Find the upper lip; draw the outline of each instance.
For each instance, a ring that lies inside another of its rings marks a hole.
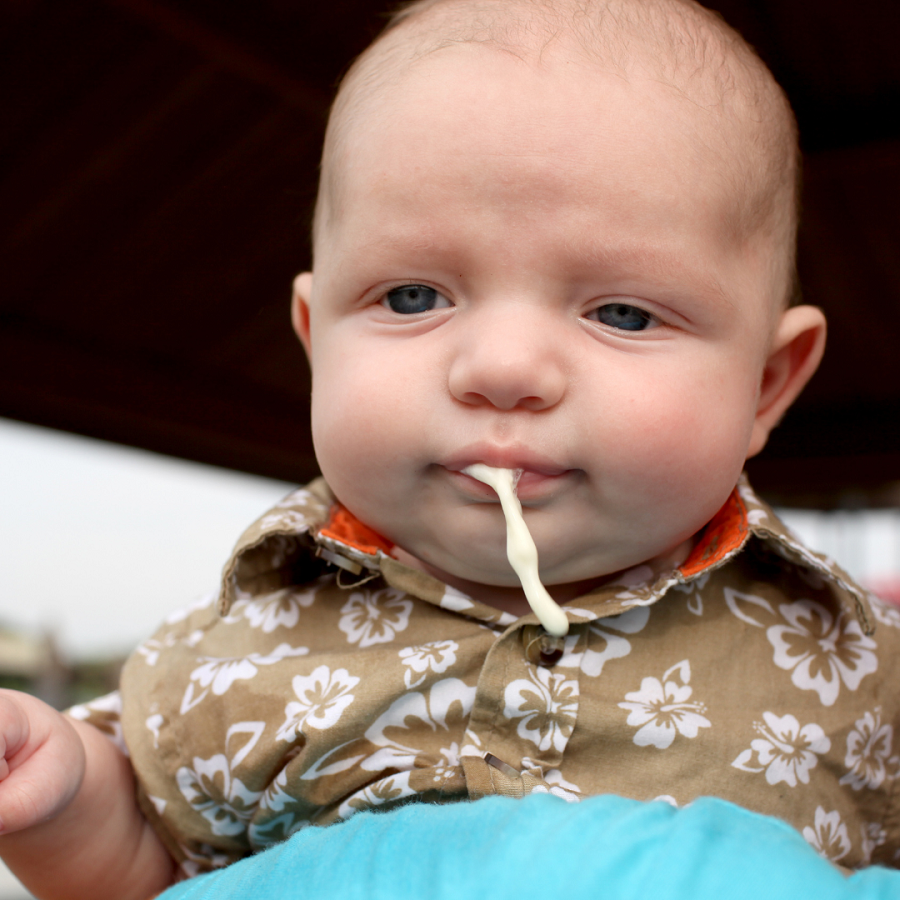
[[[443,462],[443,466],[450,471],[459,471],[475,463],[482,463],[495,468],[519,469],[547,476],[556,476],[568,471],[568,467],[560,464],[550,458],[521,445],[502,446],[486,443],[479,443],[462,448],[451,455]]]

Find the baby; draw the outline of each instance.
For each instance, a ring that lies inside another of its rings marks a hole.
[[[296,278],[292,321],[312,363],[312,433],[324,478],[292,494],[244,533],[225,569],[220,593],[166,623],[127,663],[119,694],[61,716],[31,698],[4,692],[1,709],[0,853],[40,897],[147,898],[181,876],[228,864],[312,824],[330,824],[365,808],[547,792],[572,800],[604,792],[682,804],[712,794],[790,822],[825,855],[843,865],[894,864],[900,849],[899,755],[892,741],[900,707],[900,618],[792,536],[740,478],[744,461],[757,452],[819,363],[826,326],[817,308],[793,305],[797,153],[792,113],[768,71],[736,33],[690,0],[421,0],[402,12],[345,77],[328,126],[314,234],[314,271]],[[567,635],[550,634],[530,610],[506,554],[505,520],[495,491],[464,470],[475,464],[521,471],[516,490],[539,553],[541,580],[565,612]]]

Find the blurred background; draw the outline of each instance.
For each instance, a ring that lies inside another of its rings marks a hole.
[[[309,264],[308,228],[314,199],[318,153],[330,95],[343,69],[382,27],[385,2],[371,0],[4,0],[0,16],[0,254],[0,684],[26,687],[61,705],[113,686],[122,655],[168,611],[215,586],[221,564],[241,530],[274,500],[317,473],[309,433],[309,378],[305,360],[287,322],[291,278]],[[831,326],[826,362],[749,471],[754,484],[814,546],[833,555],[855,575],[900,600],[900,129],[900,3],[879,0],[711,0],[716,8],[754,44],[790,96],[799,120],[805,164],[800,270],[805,299],[824,308]],[[0,900],[25,897],[0,869]]]

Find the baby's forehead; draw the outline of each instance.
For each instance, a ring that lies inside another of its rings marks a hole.
[[[348,73],[334,105],[323,156],[321,193],[316,222],[317,232],[341,192],[343,160],[373,120],[383,120],[396,113],[394,98],[402,94],[409,113],[408,81],[430,68],[433,58],[456,59],[459,67],[467,65],[465,49],[478,53],[498,53],[557,80],[564,79],[587,92],[598,88],[597,73],[637,85],[644,83],[666,86],[670,103],[680,105],[687,129],[704,120],[714,124],[714,128],[697,128],[693,145],[710,149],[709,172],[733,198],[732,225],[736,234],[748,234],[762,227],[781,234],[791,256],[794,230],[795,133],[789,105],[768,70],[736,33],[711,12],[684,0],[426,0],[415,4],[366,51]],[[651,98],[636,91],[637,102],[649,102]],[[434,102],[422,94],[418,103]]]
[[[591,89],[591,71],[600,70],[626,80],[648,79],[670,87],[673,97],[706,110],[721,130],[743,131],[735,145],[761,149],[766,166],[784,167],[785,146],[790,154],[794,138],[790,110],[771,74],[744,41],[716,15],[688,0],[419,0],[407,6],[386,31],[358,59],[343,82],[332,111],[323,159],[323,170],[370,110],[386,111],[399,87],[434,55],[455,47],[468,46],[506,54],[538,69],[550,60],[557,63],[555,75],[563,74]],[[781,160],[770,159],[781,148]]]
[[[623,146],[666,144],[665,162],[692,169],[700,159],[708,182],[721,194],[739,193],[739,157],[747,136],[737,113],[724,113],[718,104],[702,104],[678,88],[646,72],[630,72],[626,78],[614,68],[585,59],[578,47],[570,47],[559,41],[538,58],[506,53],[477,42],[450,45],[418,58],[348,112],[343,141],[344,159],[338,170],[370,185],[376,148],[399,143],[412,163],[434,139],[446,142],[464,132],[464,139],[453,148],[461,157],[505,158],[514,169],[520,161],[516,149],[527,155],[529,148],[556,149],[563,157],[575,141],[589,141],[594,148],[593,161],[602,168],[605,156],[615,151],[610,142]]]

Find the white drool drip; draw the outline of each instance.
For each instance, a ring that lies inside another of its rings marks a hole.
[[[537,548],[524,520],[520,501],[516,495],[515,488],[519,473],[511,469],[495,468],[479,462],[464,468],[463,472],[493,488],[499,497],[507,528],[507,556],[511,565],[520,581],[528,603],[546,631],[554,637],[561,637],[567,634],[569,626],[567,616],[546,590],[539,577]]]

